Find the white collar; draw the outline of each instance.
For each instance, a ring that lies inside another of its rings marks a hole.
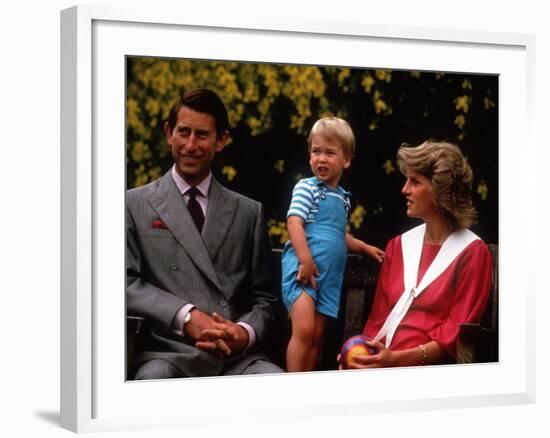
[[[404,273],[404,283],[405,289],[388,316],[382,327],[374,339],[379,340],[386,337],[386,347],[390,346],[394,334],[400,322],[407,312],[414,298],[418,297],[436,278],[440,276],[455,259],[468,245],[479,238],[476,234],[467,229],[457,230],[447,237],[437,255],[428,268],[419,285],[417,279],[426,226],[423,224],[403,234],[401,239]]]
[[[171,170],[171,174],[174,181],[179,190],[182,195],[186,193],[191,187],[178,173],[175,164],[174,165]],[[211,183],[213,177],[211,171],[206,178],[200,183],[196,186],[199,191],[204,197],[208,197],[209,190]]]

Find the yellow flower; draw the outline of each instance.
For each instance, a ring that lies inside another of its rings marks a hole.
[[[258,101],[259,97],[259,88],[258,88],[256,83],[254,82],[247,82],[243,99],[244,102],[254,102]]]
[[[342,86],[344,82],[350,75],[350,69],[348,68],[342,68],[339,73],[338,76],[338,82],[340,86]]]
[[[496,106],[494,101],[491,99],[487,97],[485,97],[484,100],[484,108],[487,110],[491,109],[489,108],[493,108]]]
[[[391,160],[389,159],[385,161],[382,166],[385,170],[386,174],[389,174],[395,172],[396,169],[395,168]]]
[[[373,102],[376,114],[377,113],[378,114],[382,113],[387,114],[391,114],[392,110],[382,98],[382,93],[379,92],[381,91],[376,90],[373,97]]]
[[[388,106],[385,101],[380,98],[379,98],[374,101],[374,105],[376,113],[378,114],[387,110],[388,110]]]
[[[304,130],[304,126],[305,120],[309,114],[305,115],[300,115],[302,116],[295,115],[291,115],[291,128],[295,129],[298,133],[302,133]]]
[[[135,128],[141,125],[141,122],[139,118],[140,110],[138,102],[135,99],[129,98],[127,102],[127,117],[128,123],[130,128]]]
[[[140,175],[136,177],[134,184],[134,187],[139,187],[144,185],[147,184],[148,181],[148,177],[145,173],[144,175]]]
[[[460,96],[455,99],[455,107],[457,110],[461,110],[465,113],[468,113],[469,107],[469,102],[470,100],[468,96],[464,95]]]
[[[364,87],[366,93],[370,93],[373,85],[375,84],[375,80],[369,75],[368,74],[363,78],[362,82],[362,86]]]
[[[354,227],[356,229],[360,228],[366,214],[366,211],[363,206],[362,206],[358,204],[352,213],[351,213],[349,221]]]
[[[285,161],[281,159],[282,160],[278,160],[274,165],[274,167],[279,173],[283,173],[284,171],[284,167]]]
[[[236,169],[232,166],[224,166],[222,170],[222,174],[225,175],[228,181],[232,181],[237,174],[237,173]]]
[[[162,170],[160,166],[155,166],[148,171],[148,175],[151,181],[153,181],[157,179],[161,176]]]
[[[274,99],[269,97],[266,97],[259,102],[258,106],[258,110],[262,116],[265,116],[269,114],[271,107],[271,105]]]
[[[133,145],[131,153],[133,161],[138,162],[138,163],[151,158],[152,155],[148,145],[140,141],[136,141]]]
[[[478,185],[477,190],[477,192],[480,196],[482,200],[486,200],[488,195],[488,188],[485,182],[485,181],[482,180]]]
[[[279,242],[283,244],[287,242],[289,238],[288,232],[286,226],[286,222],[282,221],[277,221],[271,218],[268,222],[268,234],[270,238],[278,238]]]
[[[377,78],[378,79],[382,81],[391,82],[391,71],[388,70],[378,69],[374,71]]]
[[[135,171],[135,173],[136,179],[135,177],[134,187],[139,187],[146,184],[148,181],[149,183],[149,178],[147,174],[145,172],[145,166],[141,163]]]
[[[258,118],[251,116],[246,121],[251,130],[251,135],[256,135],[260,133],[261,129],[262,123]]]
[[[160,111],[160,105],[157,99],[155,99],[148,97],[145,103],[145,108],[148,112],[149,116],[152,117],[156,116]]]
[[[328,111],[330,107],[330,103],[328,99],[324,96],[322,96],[319,98],[320,110],[322,112],[326,112]]]
[[[457,115],[455,118],[454,122],[461,130],[466,123],[466,121],[464,115]]]

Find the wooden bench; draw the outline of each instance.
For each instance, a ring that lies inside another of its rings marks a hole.
[[[344,341],[354,335],[361,333],[371,309],[380,266],[370,257],[354,255],[349,255],[347,260],[340,313],[337,319],[328,319],[318,365],[318,370],[333,370],[337,368],[336,357]],[[484,315],[480,324],[461,324],[457,348],[457,363],[488,362],[498,361],[498,246],[491,244],[489,248],[493,258],[493,278],[490,298]],[[271,337],[266,340],[266,352],[276,364],[284,368],[286,347],[290,337],[291,327],[285,306],[279,301],[276,307],[276,326],[271,332]],[[132,376],[135,371],[133,358],[135,351],[141,348],[140,335],[147,323],[141,317],[127,316],[127,376]],[[280,267],[281,250],[273,250],[276,266]],[[277,268],[275,281],[280,284],[280,269]]]
[[[498,282],[498,245],[494,244],[488,245],[492,257],[493,273],[491,289],[489,298],[485,312],[480,323],[476,324],[462,324],[460,328],[459,337],[457,345],[457,363],[473,363],[498,362],[498,307],[499,303]]]

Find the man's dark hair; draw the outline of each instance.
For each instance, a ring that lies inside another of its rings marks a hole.
[[[228,118],[228,114],[224,103],[216,93],[208,89],[201,88],[182,93],[179,99],[175,102],[170,111],[167,122],[171,132],[174,129],[177,121],[177,117],[180,109],[185,106],[197,112],[205,113],[211,115],[215,121],[217,139],[227,130],[229,125]]]

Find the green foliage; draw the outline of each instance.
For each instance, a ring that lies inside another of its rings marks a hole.
[[[358,148],[350,170],[341,184],[353,193],[354,205],[349,224],[350,231],[367,240],[382,245],[390,237],[408,226],[399,192],[402,181],[395,162],[395,152],[402,142],[418,144],[427,138],[444,139],[458,143],[468,157],[475,174],[474,200],[480,212],[480,224],[487,240],[496,242],[498,235],[496,213],[498,205],[497,193],[498,133],[497,116],[498,78],[494,76],[309,66],[129,57],[127,67],[127,185],[134,188],[160,177],[173,163],[163,134],[163,125],[171,106],[182,90],[206,87],[218,93],[228,108],[232,136],[229,146],[218,157],[215,174],[227,186],[262,201],[266,208],[270,236],[274,246],[281,246],[287,238],[284,222],[292,187],[299,178],[310,175],[307,156],[307,134],[313,123],[320,117],[331,114],[347,119],[356,133]]]

